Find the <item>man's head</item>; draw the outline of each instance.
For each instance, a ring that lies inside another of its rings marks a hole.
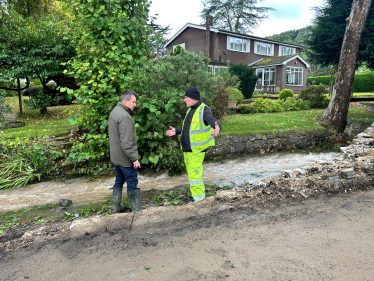
[[[135,92],[127,89],[121,93],[120,99],[121,103],[133,111],[133,110],[136,105],[136,100],[138,96]]]
[[[191,88],[189,88],[185,93],[184,102],[186,103],[187,107],[190,107],[196,104],[200,99],[200,94],[197,88],[193,87]]]

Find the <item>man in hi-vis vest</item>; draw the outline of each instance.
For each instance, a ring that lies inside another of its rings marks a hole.
[[[203,163],[205,152],[209,146],[214,146],[215,142],[214,138],[218,135],[221,130],[221,126],[213,115],[210,109],[200,99],[200,94],[197,88],[194,87],[187,90],[185,93],[184,101],[189,109],[188,110],[183,125],[183,129],[177,129],[172,127],[166,132],[167,136],[173,136],[181,133],[181,141],[184,158],[189,180],[191,192],[195,202],[205,199],[205,187],[202,179]]]

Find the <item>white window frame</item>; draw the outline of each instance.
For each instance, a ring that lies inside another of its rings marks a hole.
[[[271,72],[274,78],[274,84],[269,84],[265,86],[267,86],[275,86],[276,84],[275,79],[276,81],[276,67],[267,67],[265,68],[257,68],[256,71],[256,75],[258,75],[258,72],[261,70],[263,74],[263,77],[261,77],[261,86],[264,86],[266,81],[270,82],[270,74]],[[269,80],[265,80],[265,73],[268,73],[269,75]]]
[[[262,55],[270,56],[274,56],[274,44],[268,43],[257,41],[255,41],[254,48],[254,53]],[[268,51],[265,53],[261,53],[259,49],[258,51],[258,47],[259,43],[261,45],[266,45],[266,47],[265,47]]]
[[[227,49],[231,51],[240,52],[249,53],[250,51],[250,40],[248,39],[241,38],[237,37],[227,36]],[[242,41],[241,46],[242,44],[242,50],[236,50],[234,46],[234,41],[236,40],[240,40]],[[244,48],[244,43],[245,45],[245,50],[243,50]]]
[[[217,69],[226,68],[228,67],[226,66],[214,66],[214,68],[212,69],[214,69],[213,73],[216,73],[214,74],[221,72]]]
[[[287,56],[287,55],[296,54],[296,48],[286,46],[280,45],[279,48],[279,56]],[[285,54],[282,55],[282,50],[286,49],[284,48],[289,48],[291,51],[292,52],[286,55]]]
[[[303,77],[304,73],[303,68],[299,67],[297,67],[287,66],[286,75],[286,85],[293,86],[303,86]],[[302,84],[295,84],[296,73],[297,74],[301,74],[301,76],[299,76],[299,82]],[[289,81],[289,77],[292,79],[291,84]],[[289,75],[290,73],[290,77]]]
[[[181,44],[173,45],[173,52],[177,46],[180,45],[184,50],[185,48],[185,43],[179,43]]]

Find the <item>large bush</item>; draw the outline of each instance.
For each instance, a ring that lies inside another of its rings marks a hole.
[[[243,64],[230,65],[229,70],[231,74],[236,76],[239,78],[240,84],[239,88],[243,94],[246,99],[252,98],[256,83],[258,79],[258,76],[254,73],[253,68]]]
[[[142,62],[143,67],[137,68],[133,73],[133,82],[130,88],[139,94],[139,102],[135,112],[134,119],[137,125],[138,145],[141,157],[140,162],[157,169],[167,169],[171,175],[183,171],[184,167],[180,145],[176,142],[177,137],[170,139],[164,134],[171,126],[181,128],[187,109],[183,101],[184,93],[189,87],[197,87],[200,92],[202,101],[210,107],[214,115],[219,118],[226,112],[229,98],[227,88],[237,83],[237,79],[231,77],[230,73],[226,70],[221,71],[219,76],[212,75],[208,68],[209,60],[203,56],[182,49],[177,55]]]
[[[316,86],[310,86],[300,92],[299,97],[300,98],[304,100],[308,100],[311,108],[325,108],[327,107],[330,100],[328,96],[326,95],[329,93],[326,89],[324,85],[320,85]]]

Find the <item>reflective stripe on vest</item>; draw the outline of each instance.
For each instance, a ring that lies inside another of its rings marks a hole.
[[[191,149],[193,153],[198,153],[206,149],[210,146],[214,146],[215,142],[214,137],[211,136],[211,132],[214,130],[208,125],[206,126],[203,121],[203,117],[204,107],[206,106],[203,102],[196,110],[192,118],[191,123],[189,134],[190,134],[190,141]],[[186,112],[189,113],[190,109]]]

